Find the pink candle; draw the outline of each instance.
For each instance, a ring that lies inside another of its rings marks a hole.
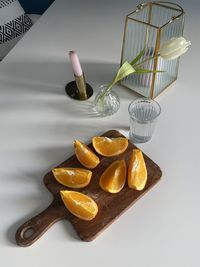
[[[74,74],[77,76],[82,76],[83,74],[79,59],[77,53],[74,51],[70,51],[69,53],[69,57],[71,61],[73,69]]]

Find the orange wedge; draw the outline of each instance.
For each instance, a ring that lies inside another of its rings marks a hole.
[[[88,185],[90,181],[92,176],[92,172],[89,170],[84,169],[80,168],[56,168],[52,170],[52,171],[55,178],[59,183],[65,186],[72,188],[82,188]]]
[[[117,193],[120,191],[121,191],[125,184],[126,180],[126,175],[127,169],[126,164],[124,160],[116,160],[110,165],[108,167],[103,173],[100,178],[100,180],[99,184],[102,189],[110,193]]]
[[[127,149],[128,145],[128,139],[124,137],[113,138],[103,137],[93,137],[92,139],[92,143],[94,148],[97,153],[106,157],[109,157],[118,155],[122,153]]]
[[[78,192],[72,191],[60,191],[60,194],[63,201],[67,209],[74,215],[79,218],[83,220],[88,221],[92,220],[96,215],[98,212],[98,207],[95,201],[91,198],[84,194]]]
[[[133,189],[135,189],[139,191],[143,190],[146,184],[147,180],[147,171],[145,162],[143,156],[142,152],[138,149],[133,149],[130,159],[130,160],[128,168],[128,186]]]
[[[92,169],[96,167],[100,162],[100,160],[96,154],[86,145],[85,144],[80,142],[79,140],[75,140],[74,143],[74,148],[75,154],[80,163],[87,168]]]

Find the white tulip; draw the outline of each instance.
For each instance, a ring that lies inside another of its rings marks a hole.
[[[168,60],[172,60],[177,58],[186,52],[191,44],[191,42],[186,40],[184,37],[181,37],[177,38],[173,37],[173,38],[166,42],[162,45],[159,51],[159,55],[164,59]]]

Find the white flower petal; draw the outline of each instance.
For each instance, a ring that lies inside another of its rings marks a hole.
[[[179,57],[186,52],[189,48],[187,47],[185,48],[180,49],[177,51],[175,51],[167,55],[161,57],[164,59],[167,60],[171,60],[175,59]]]
[[[160,56],[165,59],[170,60],[174,59],[185,53],[188,49],[188,48],[191,44],[191,41],[187,42],[185,38],[182,37],[176,38],[173,37],[168,41],[164,43],[161,47],[159,51]]]
[[[161,52],[164,52],[170,50],[174,50],[174,48],[175,48],[180,45],[178,44],[180,43],[178,39],[177,38],[173,38],[163,44],[160,49]]]

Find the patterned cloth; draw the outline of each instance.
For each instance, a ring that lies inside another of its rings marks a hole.
[[[13,2],[15,1],[13,0],[2,0],[4,1],[0,1],[0,8],[4,7],[8,5]]]
[[[23,9],[18,1],[19,0],[1,0],[0,3],[0,44],[4,43],[13,39],[23,34],[27,31],[29,30],[32,25],[31,19],[26,15],[25,16],[24,11]]]
[[[18,0],[0,0],[0,59],[2,59],[18,41],[30,28],[32,26],[32,22],[30,18],[25,13],[23,9]]]
[[[28,16],[24,14],[7,23],[2,26],[0,26],[0,44],[4,43],[13,39],[23,34],[27,31],[29,30],[32,25],[32,21],[31,20]],[[11,0],[5,0],[8,1],[13,1]]]

